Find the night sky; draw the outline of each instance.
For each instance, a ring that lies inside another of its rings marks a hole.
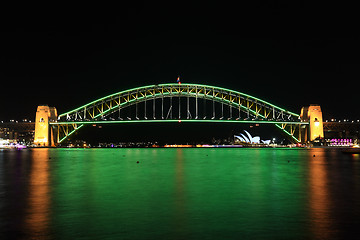
[[[317,6],[304,3],[279,3],[274,1],[249,5],[202,2],[197,4],[168,1],[166,5],[147,1],[124,6],[112,6],[50,7],[46,11],[25,9],[4,11],[2,15],[0,67],[1,90],[0,99],[0,120],[34,118],[37,105],[46,104],[57,107],[59,114],[103,96],[130,88],[144,85],[174,82],[179,74],[183,82],[206,84],[229,88],[255,96],[299,114],[301,107],[314,103],[321,104],[325,118],[342,118],[359,119],[359,81],[360,51],[359,30],[356,24],[357,15],[355,6],[345,5]]]

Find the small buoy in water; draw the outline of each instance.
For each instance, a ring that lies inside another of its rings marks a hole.
[[[137,165],[139,162],[140,161],[137,161]]]

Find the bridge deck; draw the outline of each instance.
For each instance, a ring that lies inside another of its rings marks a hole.
[[[215,123],[213,122],[222,123],[240,123],[261,124],[297,124],[306,125],[310,123],[306,122],[283,121],[251,120],[233,120],[205,119],[166,119],[149,119],[147,120],[114,120],[106,121],[102,120],[96,121],[79,121],[57,122],[52,122],[49,124],[53,125],[57,125],[78,124],[78,125],[85,124],[114,124],[135,123],[143,123],[147,122],[152,123],[176,122],[204,122]]]

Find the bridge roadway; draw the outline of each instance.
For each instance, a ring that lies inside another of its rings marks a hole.
[[[83,121],[61,122],[63,121],[55,122],[50,122],[50,125],[57,125],[88,124],[115,124],[138,123],[146,123],[144,122],[152,123],[156,123],[177,122],[200,122],[207,123],[205,122],[212,123],[238,123],[261,124],[297,124],[306,125],[310,124],[308,122],[304,122],[298,121],[299,122],[289,121],[282,121],[260,120],[230,120],[224,119],[226,120],[212,119],[148,119],[146,120],[111,120],[105,121],[107,120],[87,121],[88,120]]]
[[[260,120],[235,120],[227,119],[223,120],[215,119],[149,119],[145,120],[114,120],[106,121],[102,120],[94,121],[85,120],[83,121],[61,122],[50,122],[50,125],[57,126],[58,132],[61,127],[66,134],[63,138],[58,137],[58,143],[60,143],[70,136],[76,131],[86,125],[97,124],[101,125],[104,124],[118,124],[141,123],[184,123],[188,122],[207,123],[229,123],[238,124],[242,123],[255,124],[273,124],[280,129],[292,139],[299,143],[299,140],[294,137],[294,132],[302,125],[308,125],[309,123],[300,121],[296,122],[292,121],[282,121]],[[285,129],[287,125],[290,126],[290,130]],[[73,129],[69,129],[68,126],[74,127]],[[297,126],[299,127],[292,127]]]
[[[199,120],[191,119],[178,119],[180,120],[172,119],[165,120],[163,119],[150,119],[145,122],[180,122],[218,122],[225,123],[223,122],[234,123],[252,123],[256,124],[260,123],[265,124],[267,123],[272,124],[302,124],[306,125],[310,123],[306,122],[294,122],[282,121],[260,120],[228,120],[206,119],[197,119]],[[332,131],[339,132],[343,131],[360,132],[360,122],[323,122],[324,131]],[[126,123],[140,123],[146,120],[124,120],[106,121],[102,121],[88,121],[66,122],[61,121],[57,122],[50,122],[51,125],[80,124],[106,124],[113,123],[117,124]],[[35,128],[35,122],[5,122],[0,124],[0,128],[8,128],[13,130],[24,131],[33,131]]]

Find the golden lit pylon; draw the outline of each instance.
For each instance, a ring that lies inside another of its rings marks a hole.
[[[54,140],[54,134],[52,129],[49,124],[51,122],[56,122],[57,118],[57,111],[55,107],[50,107],[46,105],[40,105],[37,109],[35,121],[35,129],[34,144],[38,145],[39,146],[53,146],[55,145]]]
[[[304,139],[304,142],[309,141],[313,141],[318,138],[324,138],[323,121],[321,107],[318,105],[311,104],[309,107],[302,107],[300,116],[301,120],[305,122],[309,122],[309,126],[303,131],[303,135],[302,139]]]

